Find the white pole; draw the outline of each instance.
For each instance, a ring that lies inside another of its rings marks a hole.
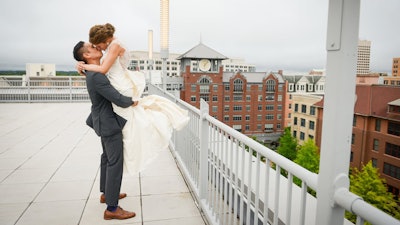
[[[316,224],[342,225],[344,221],[344,209],[336,206],[333,199],[335,191],[339,188],[348,188],[348,174],[351,149],[352,125],[354,110],[356,75],[357,53],[360,7],[360,0],[329,0],[329,6],[327,40],[327,53],[326,84],[324,104],[320,166],[320,170],[318,178],[317,197],[317,209]]]

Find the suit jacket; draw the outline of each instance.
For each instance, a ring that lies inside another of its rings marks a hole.
[[[86,71],[86,82],[87,88],[92,104],[91,109],[91,113],[86,121],[87,125],[93,128],[98,136],[109,136],[117,133],[121,131],[125,124],[126,120],[120,116],[116,114],[113,110],[112,103],[124,108],[129,107],[133,104],[132,98],[121,95],[111,84],[108,79],[104,74],[96,72]]]

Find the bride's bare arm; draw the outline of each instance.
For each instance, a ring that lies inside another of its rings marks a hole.
[[[110,45],[109,48],[107,55],[103,60],[101,64],[102,65],[89,64],[85,64],[84,63],[83,68],[88,71],[92,71],[99,72],[104,74],[108,72],[112,65],[115,61],[118,56],[123,54],[125,50],[125,49],[120,46],[119,44],[115,43],[114,43]]]

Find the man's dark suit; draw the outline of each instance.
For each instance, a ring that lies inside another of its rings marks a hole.
[[[91,113],[87,119],[86,123],[95,130],[96,134],[101,137],[103,152],[101,159],[100,191],[104,193],[106,198],[106,202],[108,206],[118,206],[118,202],[122,178],[123,166],[123,153],[122,130],[126,122],[126,120],[118,115],[113,111],[112,103],[113,103],[121,107],[130,107],[133,103],[131,98],[121,95],[116,89],[112,87],[107,77],[103,74],[96,72],[86,71],[86,80],[87,88],[92,104]]]

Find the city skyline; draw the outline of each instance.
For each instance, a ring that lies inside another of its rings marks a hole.
[[[245,2],[236,0],[232,1],[223,0],[215,2],[210,0],[198,1],[191,0],[185,1],[170,0],[170,30],[169,53],[183,53],[201,42],[230,58],[244,58],[248,64],[254,64],[258,71],[275,71],[281,69],[288,71],[306,71],[325,68],[326,54],[325,46],[326,38],[328,1],[310,0],[305,5],[303,1],[279,2],[250,0]],[[116,3],[110,3],[106,1],[84,2],[74,0],[67,2],[57,2],[46,0],[17,2],[12,0],[4,0],[0,4],[4,11],[0,16],[3,34],[0,38],[0,70],[19,68],[24,69],[26,63],[55,63],[57,70],[74,69],[75,62],[72,57],[72,48],[77,41],[88,39],[88,29],[96,24],[112,23],[116,28],[116,36],[124,41],[130,51],[147,50],[148,29],[154,31],[154,51],[159,53],[160,20],[160,1],[123,0]],[[392,59],[400,56],[400,43],[397,39],[400,33],[397,29],[392,29],[396,20],[396,12],[400,7],[400,2],[396,0],[385,0],[385,6],[378,0],[363,0],[361,4],[359,39],[371,41],[371,63],[370,68],[372,72],[391,72]]]

